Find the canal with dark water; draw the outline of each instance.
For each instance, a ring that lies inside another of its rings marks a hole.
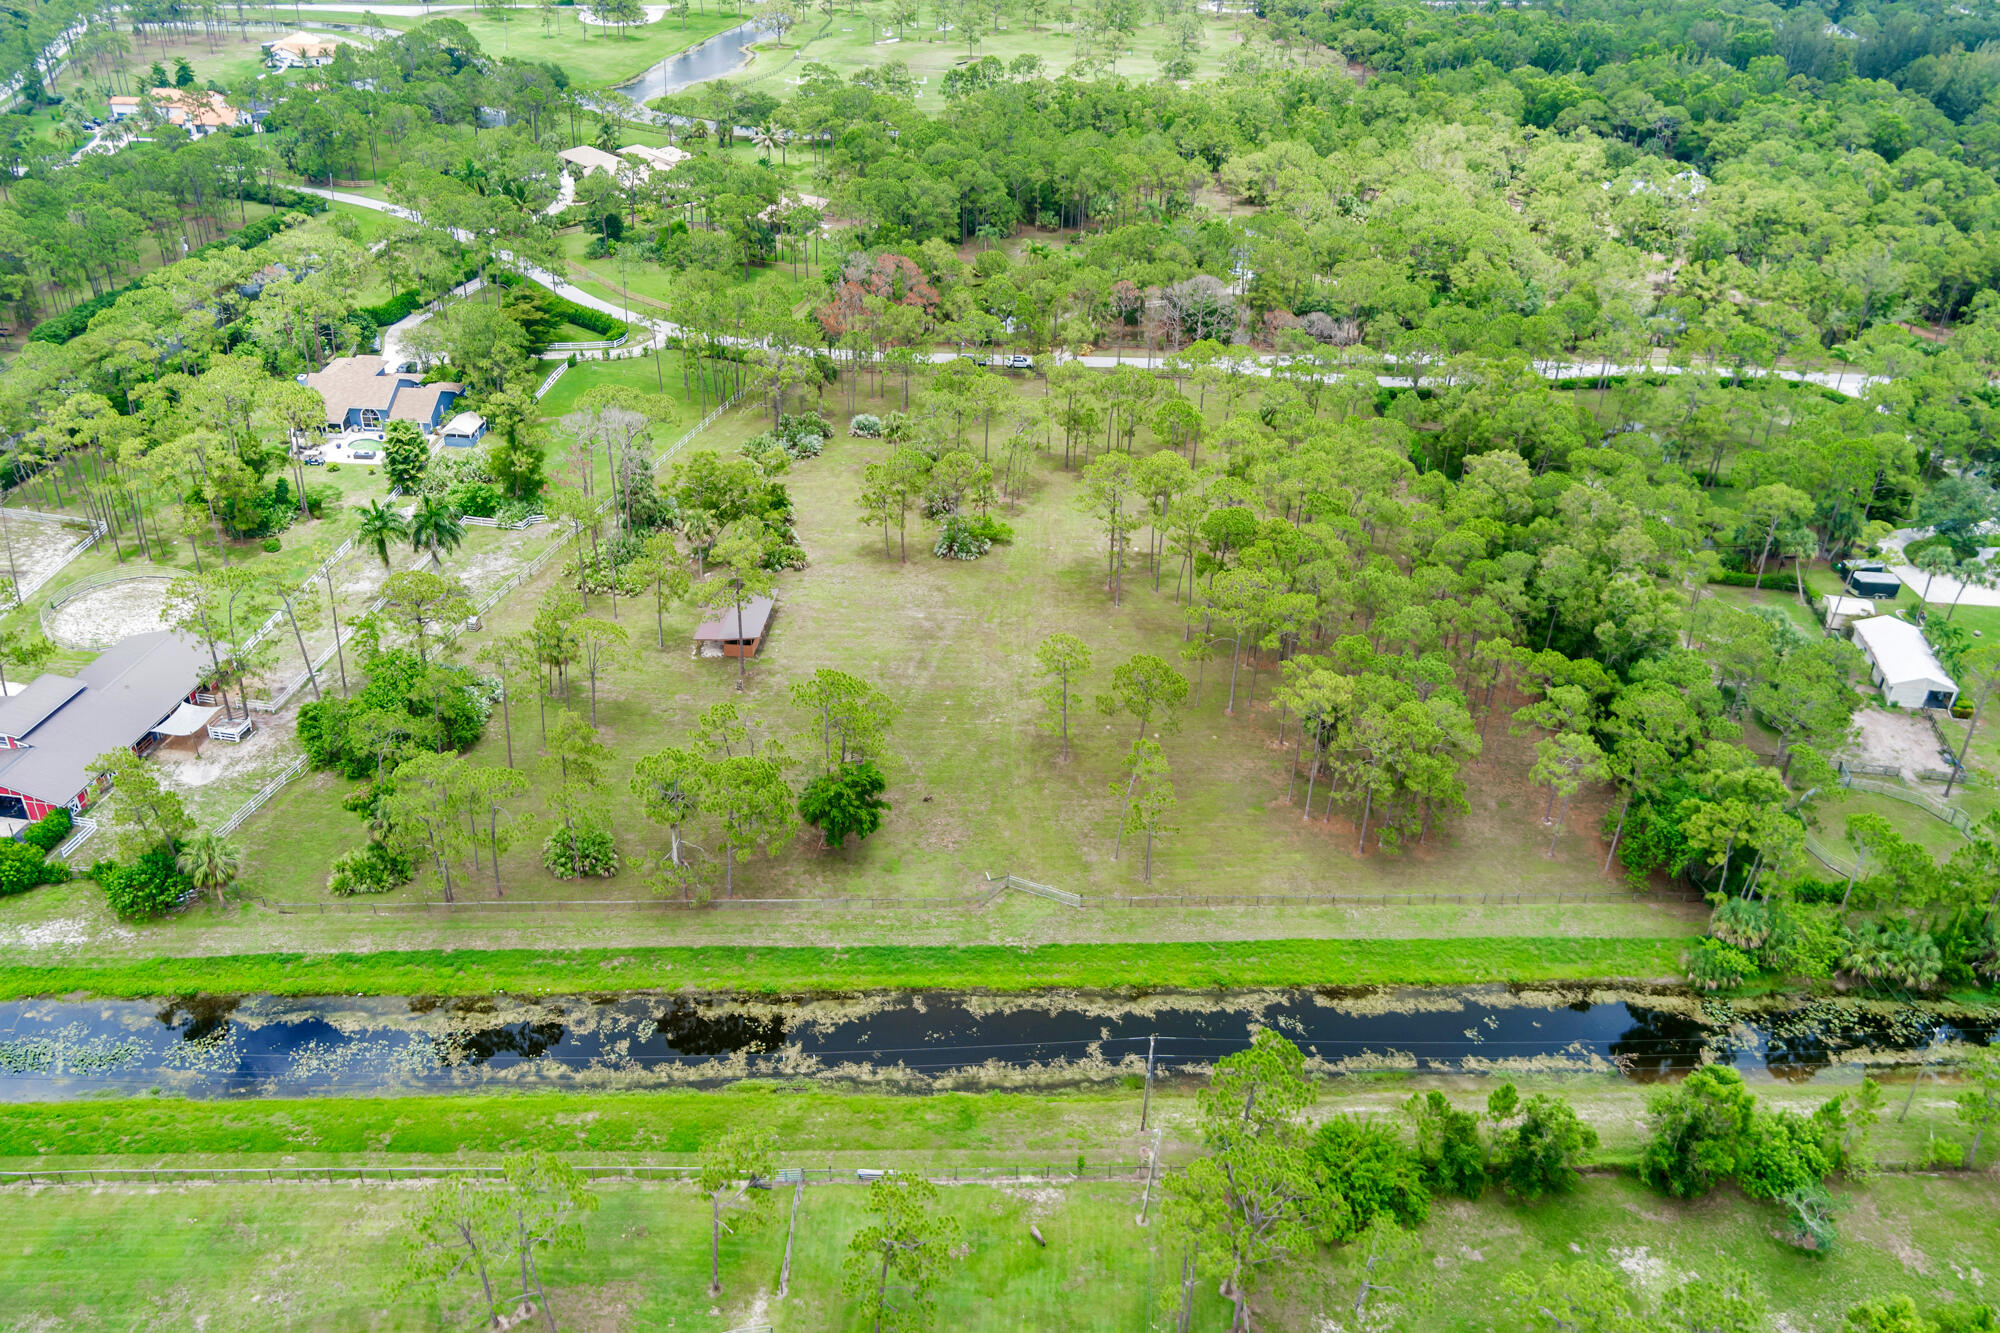
[[[1947,1007],[1836,1000],[1719,1003],[1683,993],[1488,987],[1463,989],[1307,990],[1120,995],[1067,992],[1020,996],[925,992],[780,999],[647,993],[591,997],[213,997],[150,1001],[31,1000],[0,1004],[0,1101],[42,1100],[151,1089],[200,1097],[251,1097],[539,1086],[630,1088],[713,1085],[746,1079],[811,1080],[917,1090],[1095,1083],[1142,1073],[1150,1044],[1161,1071],[1194,1074],[1246,1043],[1260,1025],[1286,1033],[1327,1073],[1383,1071],[1485,1075],[1592,1070],[1642,1080],[1672,1079],[1705,1062],[1732,1063],[1754,1078],[1852,1080],[1869,1063],[1906,1063],[1931,1042],[1984,1044],[1995,1036],[1995,1017]]]

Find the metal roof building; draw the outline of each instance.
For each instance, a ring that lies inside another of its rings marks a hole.
[[[702,656],[755,657],[774,611],[774,602],[769,597],[753,596],[744,601],[740,608],[732,606],[720,610],[713,619],[700,625],[694,635],[697,654]]]
[[[1949,708],[1957,697],[1958,687],[1942,668],[1919,627],[1893,616],[1874,616],[1853,621],[1850,634],[1870,662],[1873,680],[1888,703],[1909,708]]]
[[[0,702],[0,818],[37,819],[60,805],[80,809],[89,802],[96,773],[90,764],[102,753],[144,743],[177,712],[211,664],[206,652],[194,641],[172,631],[164,630],[125,638],[70,678],[47,673]]]

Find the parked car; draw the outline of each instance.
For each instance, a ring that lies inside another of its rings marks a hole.
[[[301,455],[301,460],[305,466],[325,466],[325,460],[322,454],[316,452]]]
[[[1031,370],[1033,366],[1033,357],[1023,354],[1013,354],[1006,358],[1006,364],[1008,368],[1018,370]]]

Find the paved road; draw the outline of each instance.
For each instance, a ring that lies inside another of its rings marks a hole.
[[[635,328],[644,327],[651,331],[644,346],[652,347],[679,333],[677,326],[587,293],[555,275],[501,251],[499,257],[524,276],[578,305],[611,314]],[[1681,367],[1641,363],[1614,364],[1535,361],[1534,368],[1548,379],[1585,378],[1608,374],[1685,374]],[[1775,372],[1787,380],[1809,382],[1853,397],[1871,384],[1883,382],[1882,377],[1784,369]],[[374,198],[309,186],[299,186],[302,191],[340,202],[394,215],[422,225],[422,219],[410,210]],[[1139,366],[1159,365],[1159,357],[1092,354],[1075,358],[1049,358],[1056,361],[1074,359],[1091,368],[1109,368],[1123,364]],[[1275,357],[1259,353],[1245,366],[1251,373],[1270,374]],[[1375,378],[1383,387],[1410,387],[1414,377],[1383,373]],[[942,350],[929,355],[932,362],[949,362],[961,354]],[[454,228],[454,237],[469,244],[470,234]]]

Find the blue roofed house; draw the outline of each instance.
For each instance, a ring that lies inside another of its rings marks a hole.
[[[428,437],[445,421],[451,406],[465,392],[463,384],[447,382],[423,383],[419,374],[390,369],[380,355],[335,358],[319,371],[298,376],[300,382],[320,393],[325,403],[328,429],[381,429],[391,420],[410,420]]]

